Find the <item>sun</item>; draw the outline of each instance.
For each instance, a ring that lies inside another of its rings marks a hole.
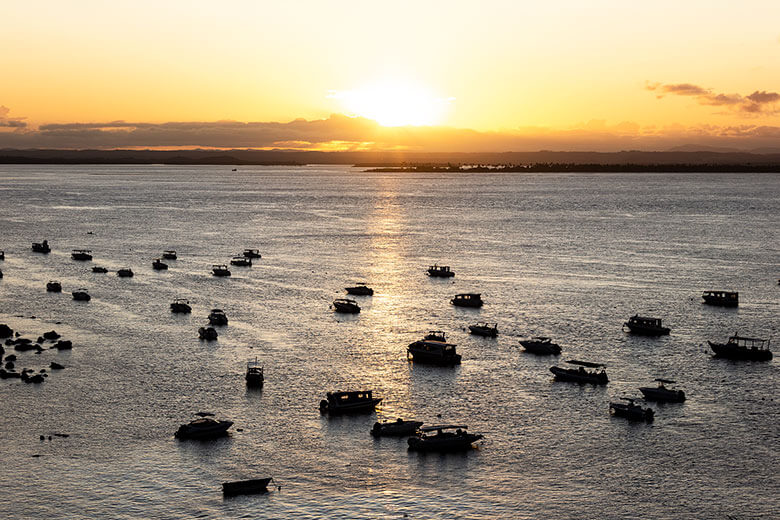
[[[364,117],[376,121],[383,126],[430,126],[442,123],[450,104],[454,99],[435,96],[431,90],[413,82],[398,80],[383,80],[364,85],[356,89],[344,91],[333,91],[328,97],[338,100],[348,115]]]

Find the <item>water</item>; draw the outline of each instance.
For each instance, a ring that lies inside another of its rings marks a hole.
[[[39,386],[1,380],[3,518],[492,518],[776,518],[780,515],[778,361],[739,364],[709,357],[706,339],[721,340],[732,334],[778,337],[780,176],[743,174],[477,174],[473,175],[364,173],[346,166],[301,168],[128,166],[0,166],[0,249],[7,251],[0,283],[0,320],[31,338],[53,328],[75,342],[72,352],[18,353],[18,367],[46,367],[53,359],[67,366]],[[376,415],[327,419],[317,408],[327,390],[372,388],[384,401],[377,415],[466,424],[486,439],[479,449],[459,456],[408,453],[405,441],[367,435]],[[684,404],[657,404],[654,424],[635,424],[608,415],[608,402],[662,376],[680,381],[689,398]],[[430,329],[444,329],[463,355],[463,365],[451,369],[409,365],[404,347]],[[231,437],[208,443],[178,442],[172,433],[196,411],[211,411],[236,423]],[[610,382],[605,388],[552,382],[548,367],[571,357],[607,363]],[[266,495],[222,499],[221,481],[273,475],[283,487]],[[673,333],[657,339],[626,336],[620,325],[634,313],[662,317]],[[369,281],[376,295],[358,298],[363,312],[354,316],[334,315],[328,304],[355,281]],[[540,358],[521,353],[518,337],[547,334],[564,347],[561,358]],[[259,248],[264,257],[251,268],[234,267],[228,280],[210,276],[211,263],[224,263],[245,248]],[[197,330],[212,307],[224,308],[231,321],[214,344],[197,341]],[[739,289],[741,306],[735,310],[700,305],[703,289]],[[257,356],[265,364],[266,384],[261,391],[248,391],[243,380],[246,360]],[[480,310],[453,308],[448,299],[458,292],[481,292],[487,304]],[[477,321],[499,322],[499,339],[470,337],[464,327]],[[436,262],[451,265],[457,275],[451,280],[429,279],[424,268]],[[154,272],[150,263],[165,249],[179,250],[168,271]],[[133,279],[90,273],[90,265],[134,269]],[[167,307],[175,296],[192,300],[192,315],[172,315]],[[92,248],[96,261],[86,264],[70,260],[71,248]],[[29,243],[47,238],[54,249],[48,256],[30,253]],[[83,286],[94,296],[90,303],[73,302],[69,292]],[[62,295],[44,291],[49,279],[62,281]],[[71,437],[38,440],[57,431]]]

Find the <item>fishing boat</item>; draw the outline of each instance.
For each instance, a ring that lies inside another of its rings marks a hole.
[[[207,417],[201,417],[179,427],[174,436],[181,440],[189,439],[194,440],[205,440],[212,439],[224,436],[228,434],[228,429],[233,425],[232,421],[217,420]]]
[[[207,341],[213,341],[218,339],[218,333],[214,328],[210,327],[201,327],[198,329],[199,339]]]
[[[569,382],[586,383],[601,385],[608,383],[608,378],[604,368],[606,365],[600,363],[596,363],[574,360],[568,360],[566,363],[577,366],[577,368],[569,367],[562,368],[557,366],[551,367],[550,370],[554,375],[556,380]],[[597,369],[601,368],[600,372],[597,370],[586,370],[585,367]]]
[[[446,335],[444,331],[433,330],[427,332],[423,339],[426,340],[430,340],[435,341],[446,342]]]
[[[107,273],[108,271],[108,269],[104,267],[98,266],[93,266],[92,268],[92,272],[95,273]]]
[[[228,324],[228,319],[226,315],[223,310],[215,308],[211,310],[208,316],[209,324],[219,326],[224,326]]]
[[[154,270],[167,270],[169,266],[165,263],[159,258],[157,258],[152,262],[152,266]]]
[[[624,330],[627,328],[629,332],[634,334],[651,336],[666,335],[670,334],[670,328],[662,326],[662,320],[657,318],[647,317],[642,317],[638,315],[634,315],[626,322],[623,325]]]
[[[62,286],[60,282],[56,281],[49,281],[46,286],[47,293],[48,292],[61,292],[62,290]]]
[[[494,337],[498,336],[497,323],[494,323],[492,326],[486,322],[478,323],[474,325],[469,325],[469,329],[471,334],[480,336],[489,337]]]
[[[626,401],[625,403],[614,402],[610,402],[609,409],[611,414],[617,416],[624,417],[630,420],[634,420],[652,422],[654,418],[654,412],[650,407],[645,408],[635,403],[635,399],[622,397],[621,400]]]
[[[233,496],[245,494],[251,494],[264,493],[268,491],[267,486],[274,479],[270,478],[263,478],[261,479],[253,479],[222,483],[222,488],[224,496]]]
[[[639,389],[646,400],[650,400],[662,402],[684,402],[686,398],[684,391],[672,388],[668,388],[665,385],[675,384],[675,381],[659,378],[654,379],[658,383],[658,387],[640,387]]]
[[[117,276],[122,277],[133,277],[134,275],[133,271],[129,268],[122,268],[117,271]]]
[[[359,313],[361,309],[357,303],[353,300],[344,298],[340,298],[333,301],[333,307],[336,312],[345,313]]]
[[[709,340],[708,342],[716,357],[721,357],[736,360],[743,360],[766,361],[771,360],[773,355],[769,348],[771,340],[765,339],[743,337],[736,335],[730,337],[726,343],[715,343]]]
[[[227,265],[221,264],[214,264],[212,267],[212,275],[219,277],[226,277],[231,276],[231,273],[227,267]]]
[[[177,258],[177,254],[175,250],[165,250],[162,255],[162,258],[170,260],[176,260]]]
[[[257,249],[244,249],[243,254],[244,257],[257,259],[261,258],[261,255]]]
[[[395,421],[377,421],[370,430],[370,434],[375,437],[390,436],[398,437],[414,435],[418,428],[422,427],[423,421],[406,421],[400,418]]]
[[[248,267],[252,267],[252,261],[251,257],[240,256],[236,256],[231,259],[230,264],[235,266]]]
[[[254,359],[256,360],[247,362],[247,368],[245,378],[247,386],[252,387],[256,387],[264,385],[264,370],[256,358]]]
[[[484,437],[480,434],[471,434],[466,431],[468,427],[464,425],[440,425],[420,428],[415,436],[408,438],[408,449],[411,450],[425,452],[451,452],[464,451],[474,448],[473,444]]]
[[[704,291],[702,295],[703,301],[704,304],[727,307],[737,307],[739,302],[739,293],[730,291],[714,291]]]
[[[88,293],[86,289],[78,289],[77,291],[73,291],[72,294],[73,300],[82,301],[90,301],[91,297]]]
[[[189,300],[184,299],[180,298],[176,298],[170,305],[171,312],[176,313],[189,313],[193,310],[189,304]]]
[[[373,289],[367,286],[366,283],[359,282],[353,287],[348,287],[344,290],[349,294],[353,295],[366,296],[372,296],[374,293]]]
[[[346,391],[328,392],[325,399],[321,401],[319,406],[321,413],[337,414],[356,413],[369,413],[374,411],[375,407],[382,399],[373,397],[371,389],[362,391]]]
[[[461,355],[456,352],[456,345],[436,340],[422,340],[411,343],[407,348],[407,358],[416,363],[437,365],[444,366],[451,366],[461,363]]]
[[[477,293],[464,293],[462,294],[458,294],[453,298],[451,299],[451,303],[456,306],[465,307],[478,308],[483,305],[483,301],[481,298],[481,294]]]
[[[44,240],[40,243],[32,243],[32,251],[38,253],[46,254],[50,253],[51,249],[47,241],[48,240]]]
[[[530,339],[518,341],[523,346],[525,351],[533,354],[542,355],[559,355],[561,352],[561,348],[557,343],[552,343],[550,338],[546,337],[533,337]]]
[[[434,264],[427,269],[428,275],[432,277],[438,277],[445,278],[454,277],[455,273],[450,268],[450,266],[441,266]]]
[[[91,261],[93,258],[91,254],[91,250],[83,249],[74,249],[71,254],[72,260],[83,261]]]

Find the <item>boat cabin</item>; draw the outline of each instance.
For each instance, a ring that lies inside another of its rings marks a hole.
[[[428,331],[428,333],[424,336],[423,340],[430,340],[435,341],[446,342],[446,335],[444,331],[431,330],[433,331]]]
[[[727,345],[733,347],[745,349],[760,350],[768,350],[771,340],[766,339],[742,337],[737,335],[729,337]]]
[[[638,326],[648,328],[662,328],[662,320],[657,318],[643,317],[637,315],[630,317],[627,323],[628,326]]]
[[[723,291],[704,291],[702,295],[705,304],[721,306],[738,306],[739,296],[739,292]]]
[[[372,390],[368,390],[366,391],[331,392],[326,393],[328,401],[337,405],[345,405],[364,402],[373,400]]]

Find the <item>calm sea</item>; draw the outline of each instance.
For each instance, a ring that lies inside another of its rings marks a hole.
[[[603,519],[780,518],[780,397],[778,361],[738,363],[711,358],[706,342],[735,334],[777,338],[780,327],[780,174],[423,174],[365,173],[349,167],[183,167],[161,166],[0,166],[0,248],[6,252],[0,289],[0,320],[31,339],[53,328],[75,343],[73,350],[17,353],[17,367],[41,369],[54,360],[66,366],[38,386],[0,379],[2,518],[138,518]],[[407,452],[405,439],[373,439],[368,432],[377,416],[463,424],[486,437],[483,445],[467,454],[430,455]],[[689,396],[685,404],[657,404],[654,424],[638,424],[608,415],[609,400],[634,395],[657,376],[677,380]],[[431,328],[445,330],[464,358],[459,368],[438,368],[408,364],[404,348]],[[319,415],[318,404],[328,390],[371,388],[384,400],[376,415],[330,418]],[[610,383],[602,388],[553,382],[548,367],[572,358],[607,363]],[[172,433],[201,410],[235,422],[231,437],[205,443],[176,441]],[[272,475],[282,487],[264,495],[222,499],[221,482]],[[663,318],[673,333],[657,339],[628,336],[620,325],[635,313]],[[363,312],[354,316],[335,315],[329,304],[358,280],[370,283],[376,295],[358,298]],[[210,275],[211,264],[227,262],[245,248],[259,248],[263,259],[223,280]],[[549,335],[564,348],[561,357],[540,358],[523,353],[517,340],[524,335]],[[230,320],[215,343],[199,342],[196,332],[214,307],[224,308]],[[739,309],[712,308],[699,303],[702,289],[739,290]],[[257,358],[265,365],[266,383],[262,391],[248,391],[243,378],[247,360]],[[481,292],[486,303],[481,310],[453,308],[448,299],[460,292]],[[497,322],[500,334],[496,340],[469,336],[466,327],[478,321]],[[180,253],[167,272],[152,271],[150,263],[166,248]],[[432,263],[451,265],[457,276],[449,280],[429,279],[424,270]],[[192,315],[172,315],[168,304],[178,296],[192,301]],[[92,249],[95,261],[85,264],[69,259],[72,248]],[[88,303],[72,301],[69,291],[86,287],[94,298]],[[29,243],[47,238],[53,253],[32,254]],[[62,281],[63,294],[46,293],[47,280]],[[117,278],[116,269],[132,267],[134,278]],[[92,274],[91,265],[107,266],[109,274]],[[71,436],[39,440],[56,432]]]

